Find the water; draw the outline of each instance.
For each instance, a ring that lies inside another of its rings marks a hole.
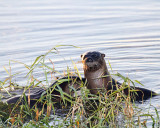
[[[36,57],[43,54],[56,45],[74,45],[81,48],[65,47],[58,48],[59,52],[59,55],[53,55],[49,58],[54,62],[56,70],[63,72],[68,66],[73,68],[71,60],[76,61],[74,62],[80,61],[80,55],[84,52],[90,50],[96,50],[106,54],[106,61],[110,61],[113,71],[117,71],[123,75],[128,76],[134,80],[138,80],[145,85],[145,88],[150,89],[160,94],[160,82],[159,78],[160,72],[160,19],[160,1],[150,0],[152,1],[146,0],[123,0],[119,1],[117,0],[113,1],[105,0],[97,1],[99,0],[83,0],[79,1],[69,0],[68,1],[62,0],[51,0],[41,1],[37,0],[31,1],[19,0],[7,0],[3,1],[0,1],[0,51],[0,72],[2,81],[8,77],[8,75],[4,69],[4,65],[8,69],[9,60],[19,61],[29,65],[33,63]],[[21,75],[18,75],[12,79],[23,86],[27,83],[24,77],[28,71],[27,71],[22,64],[15,63],[11,62],[12,74],[21,72]],[[157,97],[152,99],[152,104],[160,110],[160,105],[159,97]],[[37,75],[39,79],[43,79],[44,76],[37,71]],[[82,73],[82,64],[77,64],[78,67]],[[154,109],[150,110],[154,112]]]

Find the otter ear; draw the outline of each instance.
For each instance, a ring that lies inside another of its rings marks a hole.
[[[102,53],[101,56],[104,57],[105,57],[105,54]]]

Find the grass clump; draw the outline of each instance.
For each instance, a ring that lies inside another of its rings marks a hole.
[[[138,81],[133,81],[128,78],[123,76],[118,73],[114,75],[116,75],[123,79],[123,85],[115,91],[101,92],[97,95],[92,95],[86,87],[86,83],[82,79],[78,70],[74,62],[73,63],[75,71],[73,72],[67,67],[67,73],[62,74],[54,69],[53,63],[50,59],[51,66],[46,65],[45,61],[48,55],[58,53],[57,46],[48,51],[47,53],[36,58],[34,62],[30,65],[27,65],[21,62],[13,61],[18,63],[23,64],[28,71],[26,75],[28,79],[27,84],[28,86],[24,87],[22,96],[23,102],[21,100],[13,104],[6,104],[1,102],[0,107],[0,127],[21,127],[25,128],[32,127],[78,127],[91,127],[95,128],[104,127],[124,127],[128,128],[137,127],[147,127],[147,119],[148,118],[152,120],[152,127],[159,126],[160,121],[158,112],[155,107],[156,118],[152,114],[146,113],[142,113],[141,109],[137,107],[136,102],[132,101],[129,95],[124,95],[123,91],[126,87],[126,85],[135,84],[135,83],[142,84]],[[13,86],[16,88],[13,83],[11,78],[17,74],[11,75],[11,67],[9,71],[5,68],[6,72],[11,76],[10,78],[0,82],[1,84],[1,89],[5,90],[9,96],[14,95],[8,91],[4,85],[8,82],[9,83],[9,87]],[[44,72],[45,80],[39,80],[34,76],[34,72],[38,67]],[[44,89],[41,89],[35,93],[40,96],[36,99],[36,102],[32,100],[32,95],[29,89],[35,89],[39,86]],[[50,75],[58,82],[51,87],[47,88],[44,85],[44,81],[47,86],[49,85],[48,75]],[[68,93],[64,92],[61,85],[63,83],[68,83],[70,84]],[[70,75],[71,76],[78,76],[80,79],[77,84],[77,79],[71,79]],[[64,77],[65,75],[65,79],[57,80],[57,76]],[[77,87],[73,86],[76,82]],[[35,102],[34,106],[31,102]],[[79,91],[80,95],[76,92]],[[130,89],[129,91],[135,91]],[[143,117],[148,117],[146,118],[141,118]]]

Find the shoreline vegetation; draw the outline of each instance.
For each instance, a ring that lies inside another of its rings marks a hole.
[[[0,87],[1,94],[0,97],[0,127],[21,127],[25,128],[32,127],[39,128],[37,127],[65,128],[63,127],[84,128],[93,127],[97,128],[104,127],[110,127],[114,128],[121,127],[131,128],[135,127],[146,128],[148,127],[148,120],[153,123],[150,123],[150,127],[160,127],[160,121],[158,112],[155,107],[155,115],[151,114],[149,110],[153,106],[150,104],[146,112],[142,111],[142,108],[139,108],[136,102],[132,101],[131,100],[130,96],[124,95],[123,90],[125,87],[124,85],[128,85],[128,86],[137,84],[142,85],[139,81],[135,80],[133,81],[127,77],[125,77],[118,73],[116,74],[111,74],[112,76],[116,76],[120,77],[123,81],[122,87],[115,91],[111,91],[109,95],[105,92],[100,93],[97,95],[92,95],[86,87],[86,83],[82,81],[80,84],[80,88],[78,91],[72,86],[70,86],[70,91],[74,93],[74,97],[62,91],[62,89],[56,84],[57,88],[55,87],[48,92],[46,86],[42,86],[42,82],[49,83],[48,79],[48,75],[51,75],[55,80],[59,80],[55,75],[56,74],[61,77],[67,76],[69,79],[60,79],[58,83],[66,82],[71,80],[69,76],[78,76],[81,80],[81,75],[75,63],[72,60],[74,67],[75,71],[71,71],[68,67],[66,72],[63,75],[54,69],[54,65],[52,61],[50,61],[53,66],[51,67],[45,64],[46,57],[50,54],[57,54],[58,52],[57,48],[60,47],[69,46],[77,48],[76,46],[68,45],[60,45],[54,47],[43,55],[38,56],[35,60],[32,65],[27,65],[21,62],[13,61],[17,63],[22,64],[28,69],[28,73],[25,75],[28,79],[28,83],[26,87],[17,86],[17,84],[12,81],[12,77],[16,76],[18,74],[11,74],[11,65],[9,61],[9,71],[4,67],[5,71],[9,74],[9,77],[3,81],[0,81],[1,86]],[[21,91],[23,99],[26,101],[19,105],[20,101],[15,104],[7,104],[3,102],[5,97],[5,96],[12,97],[16,91],[16,90]],[[38,88],[42,91],[44,91],[46,95],[41,95],[37,102],[43,104],[40,108],[37,103],[33,106],[30,106],[30,99],[31,90],[37,90]],[[45,81],[39,81],[33,74],[34,70],[39,67],[44,71]],[[54,89],[60,93],[60,96],[55,98],[60,100],[56,102],[50,92],[54,91]],[[6,83],[10,83],[8,87],[5,87]],[[15,89],[14,92],[7,89]],[[26,98],[29,99],[27,102]],[[111,64],[109,63],[111,69]],[[134,91],[133,89],[129,91]]]

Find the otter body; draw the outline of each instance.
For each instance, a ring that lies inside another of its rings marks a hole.
[[[75,76],[71,76],[67,77],[63,77],[57,80],[52,84],[50,86],[47,90],[42,89],[38,91],[36,91],[30,94],[26,94],[25,97],[25,98],[20,95],[15,96],[10,98],[5,101],[6,102],[10,104],[13,103],[24,104],[26,100],[28,103],[28,95],[30,98],[30,107],[34,106],[36,102],[38,107],[39,107],[43,106],[43,102],[37,102],[37,100],[38,100],[42,97],[44,97],[45,100],[48,92],[50,94],[53,96],[52,99],[54,101],[59,102],[61,100],[60,95],[61,95],[59,89],[60,88],[61,88],[63,92],[67,93],[69,95],[74,96],[74,90],[73,90],[69,87],[73,86],[75,89],[75,90],[79,90],[81,85],[82,80],[84,82],[85,82],[85,78],[80,79],[79,77]]]

